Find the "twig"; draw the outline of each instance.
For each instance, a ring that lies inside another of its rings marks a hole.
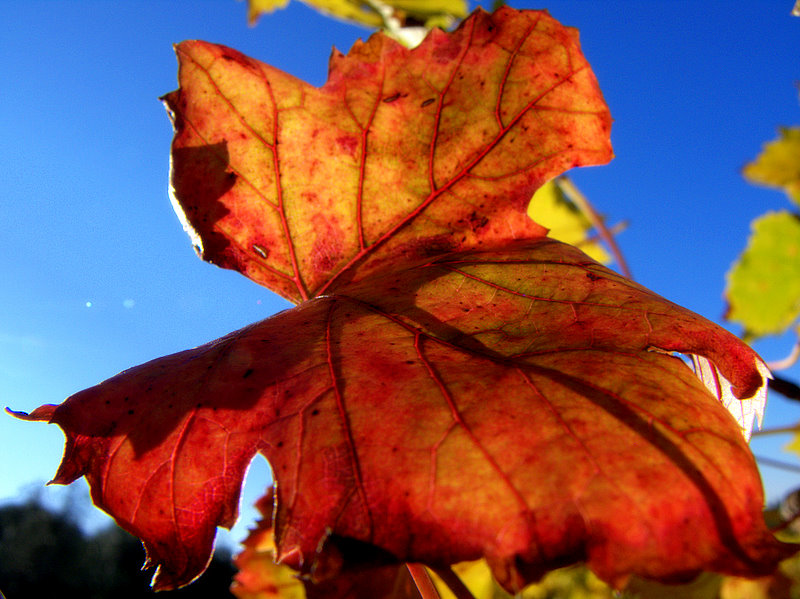
[[[768,380],[768,385],[769,389],[778,393],[791,400],[800,401],[800,386],[793,382],[778,376],[773,376],[773,378]]]
[[[800,472],[800,466],[762,456],[755,456],[756,461],[764,465],[765,465],[785,470],[795,472]]]
[[[631,272],[613,236],[605,224],[604,220],[595,210],[589,201],[577,188],[571,180],[564,176],[556,178],[556,183],[564,194],[585,214],[602,239],[607,244],[613,255],[623,275],[632,279]]]
[[[441,599],[441,598],[426,569],[422,564],[408,563],[406,565],[422,598],[423,599]]]
[[[800,424],[791,426],[783,427],[768,428],[751,432],[751,437],[760,436],[767,436],[779,434],[795,433],[800,432]]]
[[[456,598],[457,599],[476,599],[470,591],[459,577],[455,573],[451,568],[433,568],[433,570],[446,585]]]

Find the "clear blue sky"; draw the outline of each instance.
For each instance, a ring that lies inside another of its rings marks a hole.
[[[369,31],[329,20],[296,2],[248,28],[244,2],[200,0],[45,2],[28,0],[4,3],[0,35],[0,165],[3,188],[0,215],[0,404],[24,411],[60,400],[140,362],[207,342],[288,306],[285,302],[236,273],[205,264],[196,257],[167,199],[168,155],[172,130],[158,97],[176,87],[176,64],[171,44],[191,37],[226,44],[318,85],[324,82],[331,45],[344,50]],[[618,240],[639,282],[715,321],[720,321],[725,273],[745,243],[751,219],[768,210],[789,206],[781,193],[747,186],[738,169],[775,135],[776,126],[800,123],[796,81],[800,76],[800,19],[790,17],[791,0],[582,2],[551,1],[547,8],[563,23],[580,28],[583,48],[594,68],[615,120],[612,135],[617,156],[611,165],[573,173],[576,182],[611,223],[630,222]],[[54,474],[64,446],[59,428],[0,417],[0,502],[13,501]],[[767,412],[768,427],[800,421],[800,404],[789,404],[773,393]],[[800,485],[800,475],[767,468],[763,470],[770,499]],[[261,459],[246,490],[245,507],[263,490],[269,472]],[[755,442],[755,452],[800,463],[780,450],[787,437]],[[756,346],[769,361],[789,352],[790,340],[778,339]],[[509,3],[518,8],[542,7],[522,0]],[[60,492],[53,486],[44,495],[57,498]],[[800,368],[787,373],[800,380]]]

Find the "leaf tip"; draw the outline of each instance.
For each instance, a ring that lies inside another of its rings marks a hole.
[[[28,421],[39,421],[52,422],[53,415],[57,406],[55,405],[48,404],[39,407],[29,413],[22,411],[18,411],[12,410],[8,407],[4,408],[6,413],[18,419]]]

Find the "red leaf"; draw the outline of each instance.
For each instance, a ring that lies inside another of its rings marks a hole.
[[[724,330],[613,273],[570,246],[544,239],[495,250],[446,255],[339,289],[335,295],[314,299],[210,344],[145,364],[74,396],[58,407],[42,406],[27,418],[56,422],[67,432],[67,452],[54,482],[67,483],[84,474],[90,480],[94,501],[145,542],[150,560],[160,565],[155,587],[166,588],[191,581],[209,560],[215,526],[233,523],[244,469],[257,451],[271,463],[277,490],[276,546],[279,560],[303,572],[336,574],[335,564],[360,563],[376,555],[401,561],[445,564],[487,556],[500,583],[513,591],[553,567],[584,560],[605,580],[620,584],[631,573],[664,580],[706,569],[745,575],[767,573],[789,550],[774,539],[761,520],[763,498],[757,468],[735,421],[684,362],[663,350],[701,354],[715,363],[744,398],[763,386],[754,352]]]
[[[229,48],[197,41],[178,44],[180,89],[164,97],[175,124],[172,182],[177,212],[182,213],[205,260],[238,271],[295,302],[330,292],[343,281],[364,277],[401,259],[412,260],[439,252],[543,235],[543,231],[524,212],[533,192],[540,184],[573,166],[606,162],[611,156],[609,141],[610,117],[594,77],[579,48],[576,31],[564,28],[545,13],[503,8],[493,15],[478,10],[452,35],[435,29],[419,47],[411,51],[379,33],[355,45],[347,56],[333,52],[328,83],[318,89]]]

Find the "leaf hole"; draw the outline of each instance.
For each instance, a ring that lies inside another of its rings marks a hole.
[[[253,250],[259,257],[263,259],[267,259],[269,254],[268,250],[262,246],[257,244],[254,244],[251,246]]]

